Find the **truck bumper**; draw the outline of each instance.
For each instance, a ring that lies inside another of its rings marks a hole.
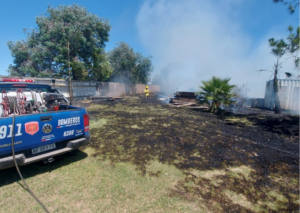
[[[53,157],[59,155],[78,149],[79,147],[87,145],[90,141],[91,137],[89,133],[88,135],[84,136],[84,137],[68,141],[66,147],[61,149],[50,152],[36,156],[28,158],[26,158],[24,154],[19,154],[15,155],[16,160],[19,166],[20,165],[25,165]],[[15,166],[13,158],[13,156],[8,156],[10,157],[0,158],[0,170],[8,168],[13,167]]]

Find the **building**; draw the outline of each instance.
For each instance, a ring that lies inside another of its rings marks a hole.
[[[282,109],[299,111],[300,101],[299,93],[300,87],[300,79],[279,79],[278,82],[279,80],[278,94],[281,106]],[[264,103],[264,107],[273,110],[274,106],[274,97],[273,84],[273,80],[271,80],[266,82],[266,86]]]

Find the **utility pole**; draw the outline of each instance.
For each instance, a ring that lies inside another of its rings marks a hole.
[[[69,46],[69,39],[68,42],[68,62],[69,76],[69,94],[70,104],[73,98],[72,89],[71,75],[70,64],[70,56],[69,51],[70,53]]]
[[[70,40],[75,34],[77,30],[81,27],[86,26],[84,25],[88,22],[84,21],[86,22],[82,24],[78,24],[78,25],[74,32],[71,36],[69,36],[67,40],[68,44],[68,61],[69,77],[69,87],[70,103],[73,99],[72,86],[71,76],[70,63],[70,51],[69,44]]]
[[[72,86],[71,76],[70,63],[70,53],[69,42],[70,40],[74,35],[79,28],[80,26],[79,24],[78,26],[72,35],[69,37],[67,43],[68,41],[68,61],[69,77],[69,92],[70,104],[73,99]]]

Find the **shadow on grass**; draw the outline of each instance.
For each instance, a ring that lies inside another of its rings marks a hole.
[[[114,115],[114,119],[110,120],[104,127],[92,130],[93,139],[90,146],[96,149],[94,156],[104,160],[109,160],[113,163],[128,162],[134,164],[141,175],[159,176],[162,171],[147,171],[147,166],[151,161],[156,160],[164,164],[173,165],[185,174],[185,178],[177,183],[175,189],[170,189],[170,196],[177,196],[187,200],[204,203],[209,210],[216,212],[255,212],[259,211],[276,212],[286,212],[297,211],[299,207],[298,201],[299,187],[299,168],[298,157],[275,151],[271,149],[250,143],[242,138],[237,138],[235,134],[241,135],[257,141],[270,140],[263,130],[250,127],[237,129],[222,122],[216,116],[209,113],[194,112],[186,109],[166,108],[154,100],[146,104],[137,99],[135,101],[122,101],[122,109],[115,110],[121,105],[103,103],[111,106],[103,110],[89,112],[95,120]],[[139,106],[138,112],[130,113],[130,108]],[[273,138],[274,141],[280,143],[281,139]]]
[[[45,173],[50,173],[55,170],[61,167],[66,166],[77,161],[79,161],[87,157],[87,154],[81,151],[77,150],[75,150],[75,151],[63,154],[55,157],[55,161],[52,163],[45,164],[42,162],[38,162],[31,164],[23,166],[19,166],[22,175],[24,179]],[[5,185],[13,183],[17,181],[21,181],[18,173],[15,167],[11,167],[13,168],[3,169],[5,170],[0,170],[0,187],[1,187]]]

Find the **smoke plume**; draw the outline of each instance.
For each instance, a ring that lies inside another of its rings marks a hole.
[[[231,84],[239,84],[248,82],[250,91],[249,97],[264,97],[266,81],[270,79],[271,73],[267,72],[258,73],[256,70],[263,69],[271,70],[276,58],[270,54],[268,39],[272,37],[279,38],[285,38],[288,33],[281,30],[281,33],[276,32],[270,32],[257,42],[246,31],[247,25],[240,24],[238,10],[243,1],[231,0],[224,1],[174,0],[165,0],[155,1],[145,1],[141,7],[136,19],[136,23],[140,39],[143,45],[150,54],[154,56],[153,60],[155,69],[153,75],[160,74],[163,81],[163,90],[167,93],[177,90],[188,90],[193,87],[197,92],[202,80],[208,80],[214,75],[220,77],[231,77]],[[293,61],[291,60],[284,63],[282,71],[294,71]],[[281,29],[286,29],[284,25]],[[280,78],[285,78],[284,74]]]

